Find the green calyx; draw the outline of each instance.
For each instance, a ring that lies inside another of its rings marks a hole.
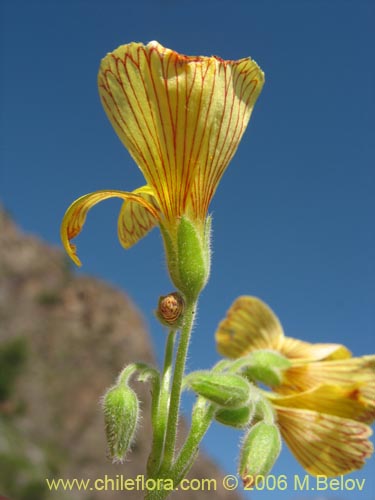
[[[251,427],[244,439],[241,450],[239,464],[239,473],[243,481],[245,487],[250,487],[256,480],[257,476],[264,476],[268,474],[272,468],[281,450],[281,438],[278,428],[275,424],[262,421]]]
[[[240,429],[248,426],[251,421],[253,413],[253,406],[251,405],[233,409],[221,408],[215,412],[215,420],[224,425]]]
[[[195,372],[187,376],[185,380],[188,386],[192,389],[199,395],[212,402],[224,408],[239,408],[245,406],[249,400],[252,389],[250,383],[241,376],[234,374],[217,373],[201,371],[203,372]]]
[[[278,352],[269,350],[261,350],[253,352],[246,358],[241,361],[242,367],[242,374],[252,381],[257,381],[271,387],[278,387],[282,382],[283,372],[288,369],[291,365],[290,361]]]
[[[127,385],[122,382],[108,390],[103,399],[103,406],[105,422],[105,428],[110,458],[115,462],[122,462],[130,448],[134,438],[138,421],[139,409],[138,399],[134,391]]]
[[[189,300],[195,300],[206,284],[209,276],[210,268],[210,233],[211,219],[208,217],[204,226],[203,231],[200,224],[195,223],[183,215],[178,223],[176,234],[172,236],[161,226],[166,252],[167,263],[170,275],[172,281],[179,291]]]

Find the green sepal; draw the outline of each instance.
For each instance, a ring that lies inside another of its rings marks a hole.
[[[281,450],[281,440],[280,433],[277,426],[273,424],[266,423],[262,421],[250,428],[243,441],[240,454],[239,467],[239,473],[243,481],[245,487],[250,487],[256,480],[257,476],[264,476],[268,474],[272,468]]]
[[[166,258],[167,264],[170,276],[173,282],[178,289],[178,287],[175,282],[176,278],[178,281],[177,268],[177,249],[174,244],[172,238],[170,234],[166,229],[163,224],[159,225],[163,239]]]
[[[196,298],[205,285],[207,280],[208,274],[205,243],[201,236],[192,222],[185,217],[181,217],[177,232],[177,241],[178,269],[180,285],[182,291],[188,298],[192,299]]]
[[[198,394],[213,403],[225,408],[239,408],[245,406],[249,400],[252,389],[250,383],[245,379],[239,375],[235,374],[231,374],[201,371],[190,374],[185,379],[186,384]]]
[[[130,387],[125,384],[118,384],[109,389],[103,398],[103,405],[105,424],[105,430],[107,439],[109,455],[113,462],[122,462],[130,448],[134,438],[138,421],[139,411],[139,404],[138,399],[135,393]]]
[[[243,428],[248,426],[251,421],[253,413],[253,407],[249,405],[242,407],[233,409],[221,408],[215,412],[215,419],[220,423],[224,425],[236,428]]]
[[[208,279],[210,271],[211,259],[211,245],[212,223],[212,215],[208,215],[205,222],[204,235],[204,242],[205,240],[204,248],[205,258],[207,270],[207,275],[206,282]]]
[[[245,367],[242,373],[251,381],[255,380],[271,387],[278,387],[282,382],[283,371],[291,367],[290,361],[285,357],[275,351],[267,350],[260,350],[258,351],[254,351],[248,358],[249,362]]]
[[[210,268],[210,217],[203,226],[200,221],[195,222],[183,215],[178,222],[175,234],[169,233],[166,227],[160,225],[165,247],[167,264],[170,276],[172,281],[178,290],[186,297],[188,301],[192,301],[196,299],[208,280]]]

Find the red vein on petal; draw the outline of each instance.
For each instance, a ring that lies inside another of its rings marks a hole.
[[[279,419],[280,428],[291,449],[294,451],[297,457],[305,457],[305,464],[310,465],[306,457],[315,456],[320,458],[322,450],[322,444],[325,444],[325,452],[331,459],[333,458],[336,465],[334,469],[325,463],[325,467],[330,469],[335,474],[359,468],[363,465],[365,459],[371,452],[371,446],[368,441],[364,441],[371,433],[371,429],[367,426],[349,419],[325,415],[317,422],[318,413],[309,410],[287,409],[282,410],[280,407],[276,407],[277,411],[279,417],[283,417],[290,421],[293,428],[293,433],[289,432],[288,427],[283,420],[283,418]],[[311,438],[306,433],[308,426],[311,433]],[[337,446],[337,443],[343,443],[347,447]],[[304,447],[299,444],[307,441],[307,445]],[[360,457],[356,459],[358,449]],[[311,452],[307,456],[305,450]],[[305,421],[310,419],[310,425]],[[319,433],[319,428],[324,430]],[[300,423],[304,421],[304,426]],[[337,438],[341,436],[341,440]],[[334,435],[331,434],[335,431]]]
[[[175,189],[171,189],[178,185],[177,179],[178,171],[177,173],[176,156],[176,131],[171,106],[169,89],[168,88],[168,70],[171,58],[170,54],[167,58],[164,56],[160,57],[160,60],[164,85],[165,94],[168,107],[167,117],[169,117],[170,125],[172,133],[172,138],[173,149],[172,154],[174,162],[174,167],[170,162],[168,166],[168,171],[167,175],[171,182],[168,191],[170,196],[171,210],[175,214],[177,209],[176,204],[176,194]],[[167,59],[166,68],[164,65],[166,58]]]
[[[252,81],[247,83],[246,82],[246,76],[258,70],[255,68],[248,73],[239,71],[236,73],[236,77],[232,87],[232,97],[231,114],[225,139],[222,146],[219,157],[222,159],[220,166],[213,170],[214,175],[210,184],[210,191],[207,199],[206,200],[206,210],[208,210],[208,206],[211,200],[217,186],[226,168],[234,154],[242,137],[245,126],[245,117],[248,105],[250,101],[256,85],[253,88],[246,101],[243,100],[245,94]],[[231,125],[233,108],[234,109],[236,97],[238,101],[237,110],[238,109],[236,123],[233,128],[233,133],[230,141],[228,138],[228,133]],[[241,77],[241,85],[238,97],[236,94],[237,83]],[[225,144],[227,144],[227,149],[225,153],[223,151]],[[241,109],[242,107],[242,119],[240,119]],[[234,76],[232,71],[231,78]],[[243,76],[245,73],[245,79]]]
[[[137,104],[140,113],[146,126],[148,132],[148,136],[152,139],[157,150],[159,149],[159,158],[160,156],[160,150],[157,141],[152,133],[147,119],[144,113],[144,109],[139,100],[138,95],[134,87],[127,65],[127,60],[132,62],[138,70],[138,76],[144,84],[142,73],[140,66],[140,59],[139,48],[137,53],[138,59],[137,63],[130,54],[125,54],[123,64],[124,73],[126,76],[128,85],[132,92],[134,100]],[[155,178],[155,173],[158,177],[158,170],[157,166],[158,164],[153,154],[149,143],[144,133],[143,128],[140,126],[137,114],[130,102],[130,98],[124,85],[121,78],[121,87],[126,97],[129,104],[129,107],[137,124],[143,138],[148,151],[152,159],[153,168],[146,162],[148,181],[153,185],[157,185]],[[149,102],[147,92],[145,92],[147,98],[147,102]],[[146,89],[145,84],[143,89]]]
[[[162,151],[162,147],[160,142],[159,133],[157,126],[156,119],[153,108],[151,104],[151,99],[147,89],[147,86],[142,72],[140,72],[140,80],[142,84],[144,92],[146,96],[154,130],[154,134],[156,139],[159,158],[162,169],[165,173],[166,168],[165,163],[165,159]],[[157,177],[157,181],[153,177],[153,186],[156,196],[160,203],[164,198],[162,189],[163,183],[161,177],[161,173],[158,168],[155,168],[155,172],[150,172],[150,174],[155,174]],[[147,54],[142,50],[144,56],[147,61]]]
[[[171,210],[169,195],[170,191],[171,191],[169,183],[167,168],[170,167],[170,161],[168,143],[166,135],[164,120],[158,93],[157,91],[152,68],[152,55],[155,51],[156,56],[159,60],[160,65],[161,63],[160,57],[161,59],[162,55],[152,46],[149,52],[149,58],[147,59],[150,76],[151,81],[158,112],[165,148],[166,155],[167,159],[167,164],[163,164],[163,181],[161,185],[162,190],[162,194],[159,192],[160,199],[160,203],[163,208],[163,213],[170,221],[173,217]]]
[[[227,113],[226,109],[228,98],[228,92],[230,87],[231,71],[229,71],[230,75],[229,80],[227,77],[227,67],[226,65],[221,68],[224,73],[224,82],[225,96],[219,130],[217,132],[217,140],[214,149],[215,153],[213,158],[211,167],[207,174],[207,183],[205,187],[205,196],[203,206],[203,210],[206,212],[218,182],[221,177],[219,162],[222,157],[223,150],[226,145],[229,130],[231,126],[233,107],[233,98],[230,110],[226,130],[223,138],[221,133],[223,128],[224,118]],[[222,143],[219,151],[218,148],[219,140]],[[214,181],[216,177],[217,182]]]
[[[190,171],[191,168],[197,171],[196,173],[198,174],[197,158],[199,153],[199,149],[196,155],[196,159],[193,161],[193,155],[198,129],[201,113],[202,102],[203,92],[203,83],[204,79],[202,71],[202,65],[200,65],[199,68],[201,75],[201,80],[199,96],[199,101],[198,108],[195,114],[195,122],[193,128],[193,134],[190,143],[190,149],[188,155],[187,171]],[[189,103],[191,98],[194,86],[199,85],[199,79],[197,77],[197,65],[194,68],[194,77],[188,94],[186,106],[186,110],[188,110]],[[194,182],[192,176],[187,186],[186,198],[185,203],[187,203],[187,198],[191,192],[193,197],[195,193],[192,193],[192,189]],[[206,75],[208,70],[208,65],[206,65]],[[195,83],[196,79],[198,82],[197,84]],[[206,117],[206,124],[207,122],[207,115]]]
[[[199,162],[196,168],[198,169],[193,187],[194,193],[192,189],[192,201],[193,209],[197,218],[204,218],[205,213],[202,213],[201,208],[200,199],[202,191],[203,186],[201,186],[201,182],[204,181],[204,177],[202,174],[202,168],[204,168],[205,161],[202,165],[199,159],[200,153],[204,138],[207,132],[207,126],[208,118],[212,105],[215,88],[216,83],[217,71],[216,65],[214,65],[214,71],[212,81],[212,86],[203,127],[200,141],[195,159],[195,163]],[[209,68],[208,64],[204,76],[202,72],[202,95],[203,97],[204,82]],[[208,141],[208,152],[209,150],[209,139]],[[210,133],[208,130],[208,134]]]
[[[111,99],[118,114],[122,122],[121,124],[112,112],[112,107],[106,103],[106,99],[102,96],[105,104],[111,116],[120,129],[123,130],[131,145],[130,149],[134,149],[136,158],[138,155],[151,178],[150,183],[152,178],[152,172],[147,160],[142,151],[142,147],[139,145],[128,126],[122,114],[122,112],[117,102],[112,93],[110,84],[108,81],[108,73],[115,77],[122,90],[131,112],[148,150],[151,158],[155,162],[147,140],[146,139],[137,117],[124,86],[118,69],[118,62],[120,59],[112,55],[117,72],[117,79],[110,67],[102,72],[106,82],[106,87],[103,87]],[[123,62],[124,66],[124,72],[127,76],[128,81],[131,87],[130,80],[127,70],[125,68],[125,62]],[[135,61],[132,58],[132,60],[135,65]]]

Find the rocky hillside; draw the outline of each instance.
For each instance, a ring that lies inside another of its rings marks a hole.
[[[52,248],[34,237],[23,234],[4,211],[0,211],[0,493],[12,500],[114,500],[122,498],[144,498],[140,492],[92,491],[79,490],[50,492],[46,487],[45,478],[93,479],[106,477],[115,479],[118,474],[130,479],[144,473],[151,433],[149,418],[150,401],[147,386],[139,384],[133,385],[142,401],[142,427],[128,461],[123,465],[113,465],[105,457],[106,447],[99,399],[124,365],[130,361],[139,360],[154,363],[154,357],[147,332],[139,312],[126,295],[105,283],[93,278],[77,276],[72,272],[66,257],[59,249]],[[193,498],[238,499],[238,495],[219,489],[221,473],[209,459],[202,457],[191,472],[190,477],[218,479],[218,492],[175,493],[172,498]]]

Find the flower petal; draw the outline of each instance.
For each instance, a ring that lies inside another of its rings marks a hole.
[[[220,323],[215,335],[219,353],[230,358],[237,358],[245,355],[255,350],[264,349],[270,349],[279,350],[279,346],[282,342],[284,335],[282,327],[278,319],[271,309],[262,301],[256,297],[246,296],[242,296],[236,299],[228,311],[225,319]]]
[[[176,217],[187,213],[197,168],[199,179],[194,188],[194,215],[201,215],[202,204],[206,207],[226,166],[234,152],[246,126],[253,106],[264,82],[264,75],[254,61],[247,59],[236,61],[224,61],[216,57],[188,57],[163,47],[155,41],[146,45],[135,43],[121,46],[102,60],[98,77],[99,93],[106,113],[121,140],[128,149],[142,171],[149,185],[154,189],[156,198],[162,212],[168,221],[175,221]]]
[[[76,254],[76,247],[69,242],[80,233],[85,222],[88,210],[101,201],[112,197],[116,197],[138,203],[148,210],[153,217],[158,218],[158,213],[153,205],[149,203],[141,196],[131,192],[118,191],[113,190],[109,191],[97,191],[83,196],[78,199],[69,207],[64,216],[61,226],[60,233],[63,245],[68,254],[75,263],[79,266],[82,264]]]
[[[225,61],[214,58],[214,62],[212,73],[208,71],[204,81],[206,92],[210,92],[209,101],[209,106],[204,126],[197,134],[201,141],[199,154],[196,158],[197,168],[191,195],[193,215],[202,219],[207,212],[209,204],[224,173],[237,148],[251,116],[255,104],[264,84],[264,74],[255,61],[247,58],[236,61]]]
[[[342,386],[328,385],[326,384],[318,386],[311,390],[300,393],[296,393],[286,396],[281,396],[270,393],[266,394],[274,405],[286,407],[313,410],[320,413],[329,414],[364,422],[371,423],[375,417],[375,403],[374,399],[369,399],[364,396],[361,384],[353,382],[351,385]]]
[[[342,359],[351,357],[351,353],[345,346],[338,344],[329,344],[321,343],[314,344],[289,337],[285,337],[281,347],[281,353],[290,359],[299,359],[307,361],[313,360],[334,359]]]
[[[149,232],[159,221],[151,212],[137,201],[137,202],[129,200],[123,203],[118,220],[118,234],[120,242],[124,248],[128,249],[135,244]],[[157,212],[159,211],[152,189],[148,186],[144,186],[133,191],[133,193],[142,197],[148,203],[154,207]]]
[[[373,451],[373,446],[368,439],[372,432],[366,424],[349,419],[326,414],[322,414],[315,411],[289,408],[276,407],[278,422],[282,435],[295,457],[310,474],[331,476],[342,475],[361,468],[365,464],[365,459],[370,457]]]
[[[282,377],[282,385],[274,389],[285,394],[296,391],[305,391],[320,385],[325,384],[341,386],[350,386],[354,383],[360,386],[362,396],[370,401],[375,399],[375,355],[339,360],[311,362],[293,366],[284,371]]]

